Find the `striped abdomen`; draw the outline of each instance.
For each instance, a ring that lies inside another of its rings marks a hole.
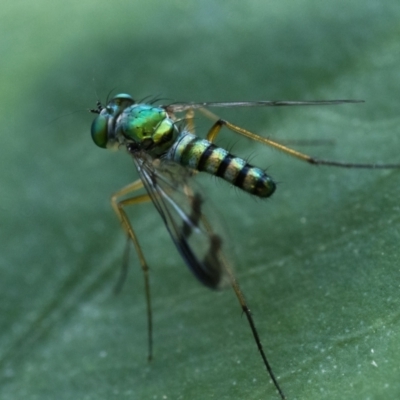
[[[269,197],[274,191],[276,186],[273,180],[262,170],[247,163],[246,161],[231,154],[226,150],[216,146],[212,143],[204,139],[200,138],[183,130],[177,139],[166,155],[167,158],[180,164],[200,171],[204,171],[221,178],[249,193],[261,197]]]

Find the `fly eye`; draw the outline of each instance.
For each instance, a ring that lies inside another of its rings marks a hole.
[[[93,121],[91,127],[91,135],[93,140],[96,145],[102,148],[106,148],[107,147],[108,137],[108,118],[103,115],[98,115]]]

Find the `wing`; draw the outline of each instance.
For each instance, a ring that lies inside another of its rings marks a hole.
[[[203,214],[203,196],[188,183],[192,175],[191,171],[171,161],[155,159],[144,153],[132,153],[133,157],[140,176],[146,189],[162,219],[175,245],[188,266],[197,278],[205,285],[213,289],[219,288],[225,284],[227,277],[225,265],[226,260],[222,253],[222,246],[223,242],[220,236],[213,231],[211,226]]]
[[[350,103],[361,103],[365,101],[361,100],[331,100],[309,101],[282,101],[278,100],[276,101],[265,101],[243,102],[213,102],[191,103],[192,102],[184,103],[174,103],[164,107],[166,111],[171,113],[178,112],[182,112],[188,110],[192,110],[201,108],[216,107],[222,108],[243,107],[263,107],[286,106],[302,106],[325,105],[336,105]]]

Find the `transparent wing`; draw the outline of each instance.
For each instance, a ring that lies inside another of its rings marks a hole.
[[[164,107],[167,111],[172,113],[176,112],[180,112],[188,110],[192,110],[201,108],[216,107],[222,108],[243,107],[263,107],[286,106],[302,106],[325,105],[336,105],[350,103],[361,103],[365,101],[361,100],[328,100],[306,101],[281,101],[279,100],[275,101],[271,101],[237,102],[213,102],[191,103],[192,102],[184,103],[174,103]]]
[[[205,285],[213,289],[223,286],[226,281],[225,258],[222,253],[222,238],[212,230],[203,213],[203,198],[199,191],[193,188],[193,184],[188,185],[191,177],[191,171],[171,161],[155,159],[144,153],[132,153],[133,157],[140,176],[146,189],[162,219],[175,245],[188,266],[197,278]]]

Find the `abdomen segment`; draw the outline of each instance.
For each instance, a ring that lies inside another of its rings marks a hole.
[[[261,197],[269,197],[274,192],[276,185],[272,179],[262,170],[249,164],[244,160],[231,154],[226,150],[217,146],[206,140],[184,131],[180,135],[172,147],[167,153],[166,157],[182,165],[199,171],[203,171],[219,177],[227,181],[233,185],[251,194]]]

